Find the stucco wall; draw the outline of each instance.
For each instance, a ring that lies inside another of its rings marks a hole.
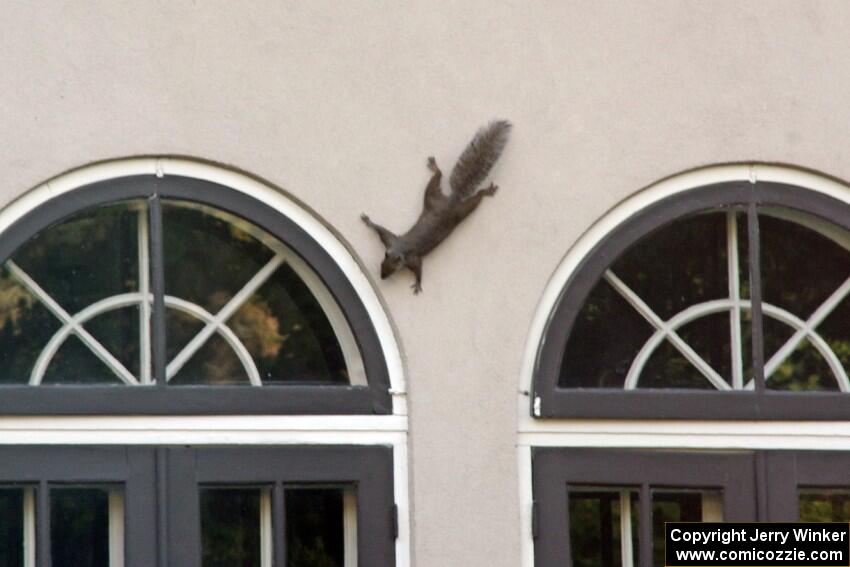
[[[446,170],[477,127],[492,117],[510,118],[516,125],[509,148],[494,174],[502,189],[425,262],[424,295],[413,297],[407,275],[379,285],[401,340],[410,390],[413,557],[417,566],[513,567],[520,557],[516,463],[516,393],[525,337],[542,288],[566,250],[590,224],[618,201],[659,178],[704,164],[750,160],[791,163],[850,179],[850,61],[850,4],[840,3],[505,2],[421,2],[110,2],[3,3],[0,21],[0,155],[2,203],[64,170],[99,160],[143,154],[189,155],[232,165],[287,189],[336,229],[374,273],[381,256],[379,241],[357,219],[362,209],[392,229],[403,230],[416,218],[426,177],[425,157],[433,153]]]

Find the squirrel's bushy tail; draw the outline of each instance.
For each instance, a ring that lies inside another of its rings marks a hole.
[[[473,139],[461,155],[450,176],[450,185],[453,191],[461,196],[470,196],[484,180],[501,154],[507,142],[511,124],[504,120],[497,120],[478,130]]]

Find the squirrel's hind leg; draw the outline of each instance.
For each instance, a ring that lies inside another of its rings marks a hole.
[[[432,156],[427,159],[427,168],[434,173],[429,182],[425,191],[424,204],[425,210],[432,211],[445,201],[446,198],[441,189],[441,181],[442,173],[436,163],[435,158]]]
[[[490,197],[494,195],[499,187],[491,183],[488,187],[480,190],[473,195],[462,201],[457,204],[457,209],[456,213],[463,219],[474,211],[479,205],[484,197]]]

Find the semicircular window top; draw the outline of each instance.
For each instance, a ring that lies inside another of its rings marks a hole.
[[[548,325],[547,335],[539,354],[535,379],[536,415],[556,417],[594,417],[832,419],[850,416],[850,271],[850,208],[847,204],[803,188],[769,183],[724,185],[698,189],[667,199],[629,219],[605,238],[572,276]]]
[[[47,202],[11,226],[0,278],[0,400],[22,394],[23,413],[61,411],[139,413],[381,413],[388,411],[389,386],[375,331],[353,288],[327,253],[297,225],[261,202],[212,183],[191,179],[139,176],[114,183],[104,182],[74,191],[60,203]],[[14,412],[11,401],[0,401],[0,412]]]

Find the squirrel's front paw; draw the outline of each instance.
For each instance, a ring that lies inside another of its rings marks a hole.
[[[414,295],[418,295],[422,291],[422,287],[420,283],[416,281],[411,287],[414,291]]]
[[[429,170],[433,172],[437,172],[439,169],[436,162],[435,158],[433,156],[429,156],[427,159],[427,166]]]
[[[370,225],[371,225],[371,221],[368,215],[364,213],[361,213],[360,218],[365,224]]]

